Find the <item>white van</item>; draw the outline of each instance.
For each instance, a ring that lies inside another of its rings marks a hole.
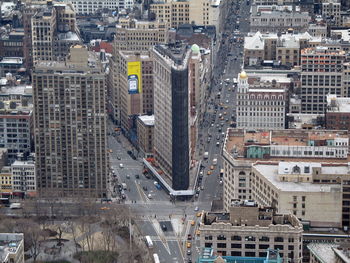
[[[119,165],[120,168],[124,168],[123,164],[121,162]]]

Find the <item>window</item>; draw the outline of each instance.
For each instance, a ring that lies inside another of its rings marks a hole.
[[[284,238],[282,237],[275,237],[274,240],[276,242],[283,242],[284,240]]]
[[[226,243],[217,243],[217,248],[226,248]]]
[[[240,248],[243,246],[240,244],[232,243],[231,246],[231,248]]]
[[[231,236],[231,240],[240,241],[242,240],[241,236]]]
[[[255,249],[255,244],[245,244],[245,248],[248,249]]]
[[[218,235],[217,238],[217,240],[226,240],[226,237],[223,235]]]
[[[205,247],[207,248],[211,248],[212,247],[212,243],[205,243]]]
[[[269,242],[270,241],[269,237],[265,236],[261,236],[263,237],[259,238],[259,241],[262,242]]]
[[[245,241],[254,241],[257,239],[253,236],[246,236],[245,239]]]

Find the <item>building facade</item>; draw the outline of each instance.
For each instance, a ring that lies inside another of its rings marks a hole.
[[[301,65],[302,69],[301,76],[301,89],[302,113],[319,114],[324,114],[327,104],[326,99],[327,94],[334,94],[340,96],[344,96],[345,92],[342,81],[343,69],[343,65],[345,58],[345,52],[338,49],[334,50],[328,47],[321,46],[313,48],[306,48],[301,51]]]
[[[153,156],[154,138],[154,115],[144,115],[138,117],[137,127],[137,131],[138,145],[139,149],[145,157],[148,157]]]
[[[121,125],[122,113],[122,87],[121,78],[125,71],[126,65],[121,62],[125,61],[126,57],[122,58],[122,54],[141,53],[139,54],[148,52],[151,47],[158,44],[166,44],[168,41],[168,34],[167,25],[165,22],[151,21],[140,21],[130,18],[121,18],[116,26],[117,28],[116,34],[113,43],[113,56],[110,62],[110,71],[107,82],[108,104],[110,114],[115,122]],[[145,75],[144,83],[149,86],[152,85],[151,72],[150,73],[151,62],[145,62],[143,66],[147,72]],[[152,96],[154,96],[150,93],[144,96],[146,113],[153,107]],[[141,56],[137,61],[142,61]]]
[[[279,161],[282,159],[286,161],[306,160],[310,162],[321,162],[325,160],[347,164],[348,156],[348,142],[349,140],[347,131],[326,131],[294,130],[253,131],[236,129],[228,129],[222,153],[224,174],[223,178],[224,186],[224,208],[227,212],[231,205],[232,201],[238,199],[252,199],[251,177],[252,175],[252,164],[257,161]]]
[[[325,115],[325,121],[326,127],[327,129],[346,130],[350,130],[350,98],[338,97],[335,95],[328,95],[327,98],[327,107]]]
[[[248,84],[248,75],[243,71],[238,76],[238,82],[236,99],[237,103],[236,110],[236,118],[237,128],[256,129],[285,129],[286,103],[287,99],[285,90],[280,88],[276,83],[265,83],[259,86],[253,86]]]
[[[340,1],[336,0],[326,0],[322,2],[322,9],[321,11],[324,18],[328,21],[329,21],[330,25],[335,26],[341,26],[342,24],[340,13],[341,9],[341,5]]]
[[[17,158],[18,154],[23,154],[24,156],[28,156],[32,150],[33,140],[33,105],[28,103],[28,101],[23,101],[15,99],[7,101],[0,101],[0,148],[8,148],[8,160],[10,163],[14,162]]]
[[[34,121],[36,168],[39,195],[44,196],[51,195],[66,196],[79,196],[102,197],[106,196],[107,172],[106,121],[105,102],[106,98],[105,89],[105,74],[96,55],[90,52],[84,47],[78,45],[71,48],[67,62],[42,62],[36,66],[33,74],[34,106]]]
[[[308,12],[301,12],[300,9],[296,9],[295,6],[260,6],[252,5],[250,20],[250,28],[251,32],[258,32],[256,31],[265,32],[287,32],[291,28],[296,31],[301,32],[305,32],[311,19],[311,18]]]
[[[153,68],[153,61],[148,52],[120,51],[118,56],[119,62],[119,75],[118,77],[119,81],[118,92],[120,95],[120,116],[121,126],[126,133],[131,132],[132,129],[136,131],[137,116],[142,115],[149,115],[153,114],[154,99],[153,90],[154,79]],[[139,88],[137,92],[130,91],[129,81],[130,71],[135,65],[140,69],[140,75],[138,81]]]
[[[70,2],[72,3],[77,14],[82,15],[91,15],[95,14],[99,11],[107,10],[112,11],[116,11],[124,9],[132,8],[134,4],[134,0],[119,0],[115,1],[109,0],[103,0],[98,2],[90,0],[83,0],[85,1],[78,0],[74,0]]]
[[[151,53],[154,60],[154,113],[155,117],[154,138],[154,151],[155,159],[166,175],[172,179],[172,188],[175,190],[186,190],[189,186],[189,178],[190,158],[189,149],[190,145],[189,122],[189,110],[188,63],[191,51],[182,45],[175,47],[161,45],[153,48]]]
[[[291,213],[303,220],[309,221],[311,226],[318,227],[334,227],[347,229],[349,225],[349,217],[350,213],[349,208],[350,197],[348,193],[350,178],[348,174],[349,168],[349,164],[329,163],[312,163],[298,161],[300,162],[271,162],[267,163],[261,162],[257,162],[253,165],[251,179],[252,198],[257,201],[259,205],[269,205],[274,207],[281,213]]]
[[[35,163],[32,161],[15,161],[11,166],[11,170],[13,182],[12,190],[14,195],[18,195],[35,196],[36,194],[37,188],[35,168]]]
[[[199,230],[201,231],[200,240],[201,247],[212,248],[218,254],[224,256],[267,257],[267,249],[278,249],[281,257],[285,261],[302,262],[302,238],[303,228],[296,216],[289,214],[276,214],[271,207],[259,207],[253,202],[246,200],[243,204],[237,201],[235,205],[231,207],[228,213],[204,213],[199,226]]]

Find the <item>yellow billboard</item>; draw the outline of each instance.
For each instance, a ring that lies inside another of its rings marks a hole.
[[[128,84],[128,93],[130,94],[134,94],[141,93],[142,91],[142,85],[141,66],[141,62],[139,61],[135,61],[133,62],[128,62],[127,64]]]

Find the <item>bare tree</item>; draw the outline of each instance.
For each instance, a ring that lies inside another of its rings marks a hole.
[[[75,220],[70,220],[68,221],[67,222],[67,227],[68,231],[72,234],[73,241],[75,246],[75,252],[78,253],[78,249],[77,232],[77,228],[78,228],[77,224]]]

